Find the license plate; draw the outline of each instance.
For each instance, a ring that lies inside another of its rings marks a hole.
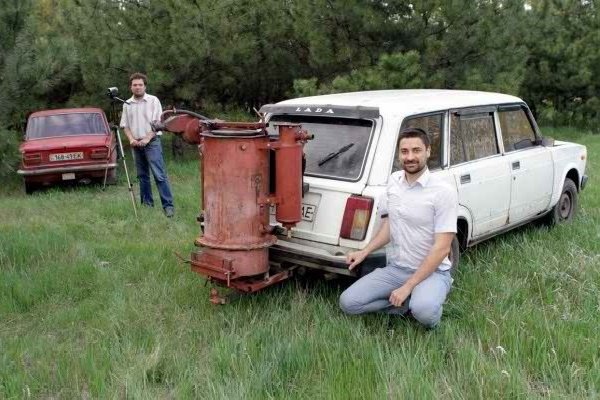
[[[75,173],[63,173],[62,175],[62,179],[65,180],[74,180],[75,178]]]
[[[316,214],[316,206],[314,205],[306,204],[302,204],[301,213],[301,220],[309,222],[313,222],[315,214]],[[276,211],[275,207],[271,206],[269,211],[271,215],[275,215]]]
[[[49,159],[52,162],[60,161],[79,160],[84,158],[83,153],[84,152],[69,152],[71,153],[66,153],[50,154]]]

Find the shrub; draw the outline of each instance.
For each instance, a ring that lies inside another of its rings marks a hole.
[[[0,180],[5,181],[6,178],[13,177],[17,174],[16,173],[20,159],[20,155],[18,149],[20,141],[20,133],[12,130],[0,129]]]

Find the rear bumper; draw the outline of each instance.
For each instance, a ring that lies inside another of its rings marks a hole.
[[[385,252],[381,251],[370,254],[360,265],[360,269],[349,271],[346,261],[346,254],[351,251],[355,251],[357,249],[349,249],[337,246],[328,246],[316,247],[311,245],[288,241],[279,239],[274,245],[269,248],[269,260],[273,262],[286,263],[290,263],[299,266],[333,272],[338,274],[356,277],[361,276],[361,270],[365,272],[377,267],[385,266],[386,260]]]
[[[76,172],[100,171],[104,171],[106,169],[114,169],[117,167],[117,163],[104,163],[102,164],[80,165],[77,166],[45,168],[26,170],[20,169],[16,172],[20,175],[25,176],[35,176]]]

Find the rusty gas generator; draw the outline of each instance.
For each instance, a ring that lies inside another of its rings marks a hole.
[[[248,123],[211,120],[199,114],[184,110],[166,110],[160,121],[152,125],[155,130],[162,130],[182,135],[184,141],[198,145],[200,155],[203,207],[198,218],[203,227],[200,236],[195,240],[196,250],[192,252],[189,262],[193,271],[205,276],[214,283],[244,292],[254,292],[288,278],[291,274],[291,270],[270,270],[268,248],[278,240],[274,233],[275,226],[270,225],[270,208],[275,207],[275,219],[288,231],[301,220],[303,145],[313,136],[302,129],[300,125],[284,123],[275,126],[279,133],[278,137],[269,137],[265,122]],[[211,295],[211,302],[219,303],[224,301],[213,288]]]

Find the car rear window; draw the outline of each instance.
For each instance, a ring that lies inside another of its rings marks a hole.
[[[373,129],[373,121],[357,119],[326,117],[296,116],[284,115],[274,115],[270,121],[270,135],[278,135],[273,126],[273,122],[288,122],[301,124],[303,129],[314,135],[314,139],[307,142],[304,148],[306,156],[306,166],[305,175],[346,180],[358,180],[361,175]]]
[[[35,139],[48,137],[67,136],[91,134],[108,134],[108,129],[101,114],[97,113],[74,113],[70,114],[62,114],[33,117],[29,119],[26,132],[27,139]]]

